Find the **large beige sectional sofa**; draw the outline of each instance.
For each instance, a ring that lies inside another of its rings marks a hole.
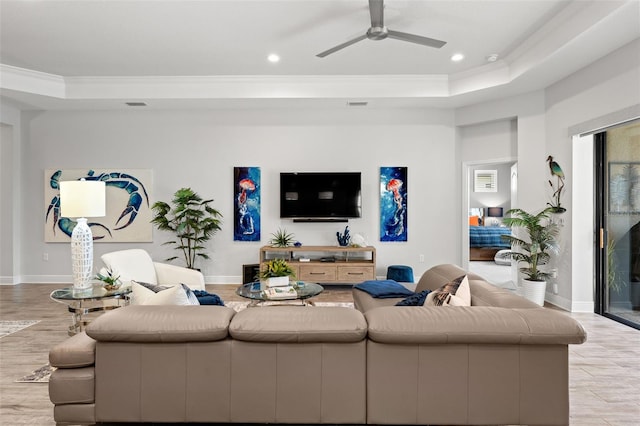
[[[492,286],[477,276],[469,273],[472,307],[392,307],[399,299],[375,299],[360,290],[353,290],[356,308],[283,306],[247,309],[237,313],[224,306],[129,306],[108,312],[90,324],[86,332],[73,336],[50,351],[50,363],[58,368],[51,376],[49,391],[57,424],[92,424],[98,422],[162,422],[332,424],[488,424],[569,425],[568,344],[585,342],[586,334],[580,324],[564,313],[541,307],[507,291]],[[465,272],[453,265],[438,265],[424,273],[415,290],[436,289]]]

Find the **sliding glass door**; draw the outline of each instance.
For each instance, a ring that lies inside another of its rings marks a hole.
[[[597,201],[596,223],[599,234],[597,240],[598,247],[596,263],[597,267],[597,281],[596,308],[598,313],[640,329],[640,120],[613,128],[595,135],[596,163],[596,187]]]

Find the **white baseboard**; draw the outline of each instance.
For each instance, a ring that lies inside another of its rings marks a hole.
[[[22,276],[20,281],[21,283],[36,284],[45,284],[54,283],[69,284],[73,282],[73,279],[71,275],[26,275]]]
[[[574,301],[576,302],[572,302],[571,312],[582,313],[593,313],[595,310],[595,305],[593,301]]]
[[[238,284],[242,283],[242,276],[205,276],[205,284]]]
[[[572,303],[571,300],[565,298],[549,292],[546,292],[545,297],[545,301],[549,303],[559,307],[567,311],[571,311],[572,307]]]
[[[0,276],[0,285],[15,285],[19,283],[19,281],[16,277],[10,276]]]

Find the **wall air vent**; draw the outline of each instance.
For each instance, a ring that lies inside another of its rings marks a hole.
[[[497,183],[497,170],[474,170],[474,192],[498,192]]]

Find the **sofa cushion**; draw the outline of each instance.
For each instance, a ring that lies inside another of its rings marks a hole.
[[[137,342],[178,342],[215,341],[225,339],[228,335],[229,324],[235,313],[233,309],[222,306],[169,306],[131,305],[110,311],[100,316],[90,323],[86,330],[87,335],[98,341]]]
[[[439,307],[426,307],[419,309],[400,309],[396,307],[380,307],[368,311],[364,314],[368,324],[368,338],[379,343],[400,344],[564,344],[583,343],[586,338],[586,333],[580,324],[565,313],[539,307],[535,309],[519,309],[477,306],[479,307],[459,307],[455,309],[447,309]]]
[[[455,279],[436,290],[430,292],[426,299],[424,304],[428,306],[471,306],[471,297],[468,278],[467,278],[466,274]]]
[[[236,314],[231,321],[229,332],[234,339],[246,341],[261,342],[309,343],[326,342],[358,342],[365,339],[367,332],[367,325],[362,313],[354,309],[342,307],[313,307],[291,306],[271,306],[267,307],[253,308],[246,309]]]
[[[90,366],[94,364],[95,360],[95,349],[96,341],[88,336],[85,332],[80,332],[54,346],[49,353],[49,362],[53,367],[62,368],[76,368]]]
[[[93,403],[95,399],[95,371],[94,367],[85,367],[83,368],[72,368],[58,369],[51,374],[49,381],[49,394],[51,402],[55,404],[80,404]]]

